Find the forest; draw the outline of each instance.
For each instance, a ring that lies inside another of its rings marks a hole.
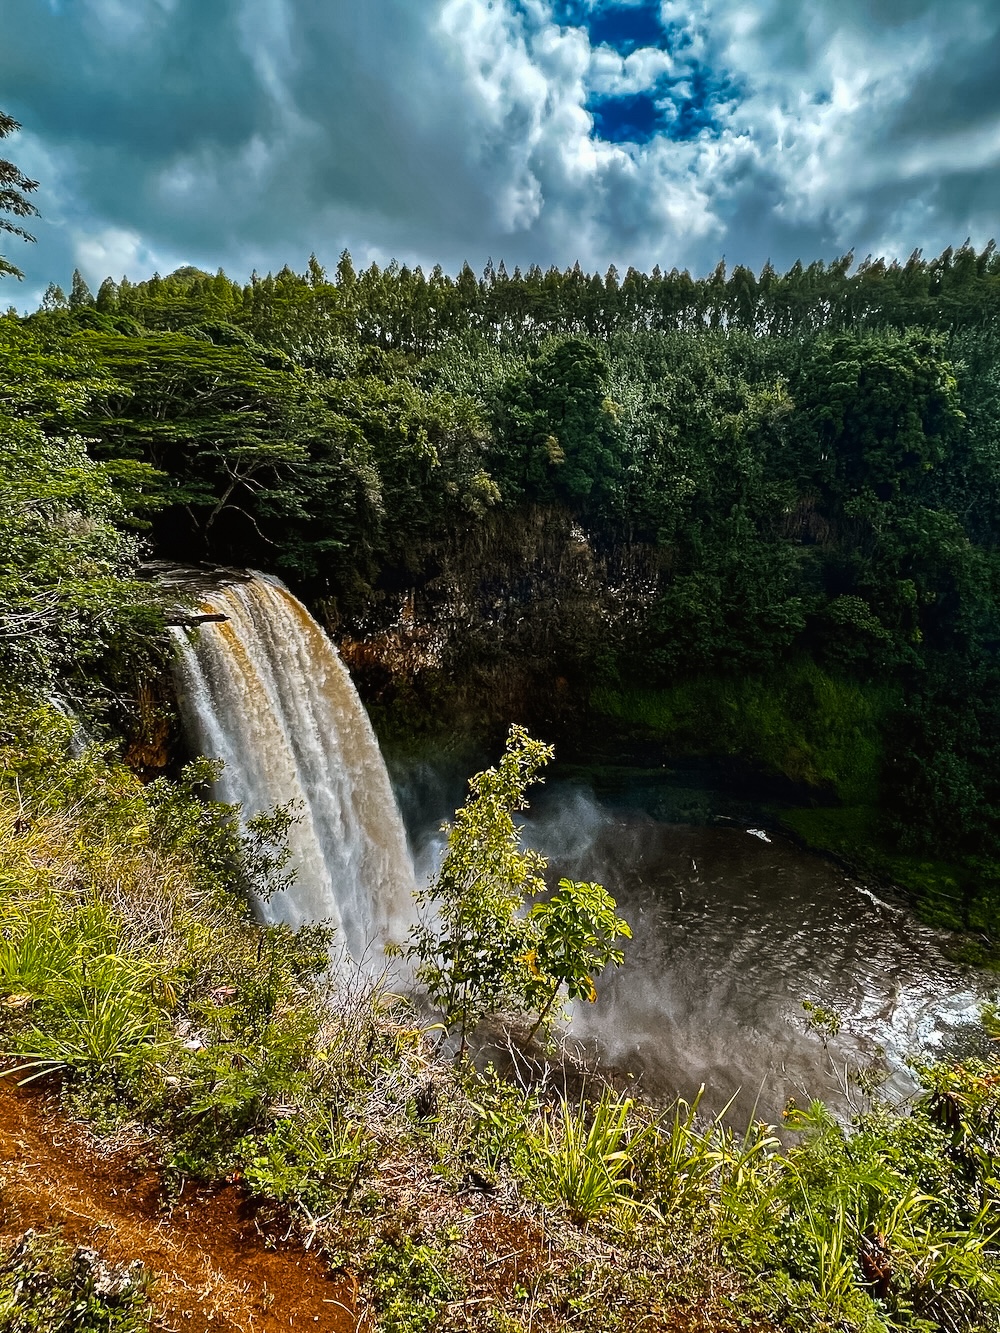
[[[243,283],[191,269],[137,283],[107,278],[94,295],[77,272],[67,295],[53,284],[35,314],[2,320],[8,422],[33,468],[54,466],[54,450],[82,452],[78,484],[127,517],[114,542],[165,558],[249,565],[281,572],[337,636],[385,735],[478,732],[493,746],[516,717],[569,748],[596,726],[612,743],[656,743],[665,755],[727,756],[798,784],[786,824],[809,842],[907,887],[929,919],[992,938],[1000,899],[1000,734],[997,601],[1000,255],[965,245],[931,260],[798,263],[785,274],[720,266],[704,280],[682,273],[487,268],[481,276],[391,266],[356,272],[346,251],[332,276],[316,262]],[[45,572],[53,646],[84,611],[53,570]],[[21,661],[20,620],[39,593],[10,575],[4,652]]]
[[[926,919],[958,929],[967,959],[995,960],[1000,900],[998,582],[1000,255],[965,245],[932,261],[818,263],[781,274],[581,271],[355,269],[346,251],[331,278],[317,262],[243,283],[188,267],[147,281],[51,286],[37,312],[0,317],[0,1139],[0,1330],[21,1333],[308,1327],[393,1333],[589,1333],[770,1331],[989,1333],[1000,1308],[996,1013],[985,1010],[974,1050],[914,1064],[910,1099],[891,1099],[878,1061],[842,1070],[848,1115],[789,1100],[777,1126],[701,1111],[702,1093],[654,1106],[620,1072],[577,1065],[554,1036],[562,1000],[597,1001],[603,970],[622,965],[631,928],[600,884],[546,880],[546,858],[521,845],[515,819],[551,749],[515,721],[582,755],[585,742],[735,763],[796,793],[781,817],[801,839],[905,888]],[[287,887],[287,807],[247,821],[211,796],[219,765],[184,753],[170,682],[175,630],[198,619],[159,586],[151,560],[232,564],[281,573],[341,645],[386,743],[475,742],[503,758],[473,778],[421,901],[437,908],[402,947],[436,1012],[376,975],[333,975],[329,927],[267,924],[249,906]],[[30,219],[33,182],[0,161],[0,212]],[[477,1032],[498,1026],[522,1075],[510,1078],[476,1055]],[[836,1034],[838,1014],[805,1004],[819,1047]],[[221,1258],[229,1208],[244,1229]]]

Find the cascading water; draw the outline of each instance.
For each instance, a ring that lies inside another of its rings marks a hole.
[[[48,701],[66,720],[72,724],[72,731],[69,738],[69,745],[70,753],[76,758],[81,757],[91,743],[93,739],[78,715],[64,698],[60,695],[54,693],[48,696]]]
[[[603,808],[550,790],[554,805],[533,823],[529,836],[562,874],[601,879],[612,889],[636,933],[624,969],[600,981],[601,1003],[577,1009],[571,1031],[599,1056],[643,1077],[650,1092],[693,1096],[704,1081],[717,1108],[734,1098],[735,1115],[779,1117],[786,1098],[820,1095],[848,1114],[850,1098],[840,1089],[846,1064],[864,1064],[882,1049],[893,1093],[904,1097],[912,1087],[904,1056],[961,1040],[987,995],[984,986],[943,957],[941,939],[912,919],[902,904],[885,902],[826,863],[756,829],[691,827]],[[414,874],[399,813],[371,725],[336,651],[302,605],[276,579],[232,574],[199,593],[205,611],[227,617],[189,639],[181,630],[178,693],[188,734],[201,753],[226,760],[217,796],[241,805],[246,817],[294,800],[301,807],[290,840],[298,877],[292,887],[258,907],[264,919],[292,923],[330,919],[353,957],[379,961],[385,941],[402,940],[413,917]],[[803,998],[813,998],[843,1016],[843,1030],[826,1044],[801,1021]],[[413,835],[424,832],[451,803],[442,792],[442,808],[414,813]],[[427,787],[427,772],[412,786]],[[184,574],[173,582],[191,588]]]
[[[182,645],[177,670],[178,698],[187,735],[202,754],[226,762],[215,793],[220,800],[240,804],[245,819],[293,801],[298,818],[288,837],[296,876],[292,886],[258,905],[261,917],[270,922],[333,922],[353,959],[381,956],[383,945],[399,938],[412,918],[413,867],[391,785],[371,724],[338,652],[301,603],[276,579],[254,573],[199,595],[205,613],[226,616],[223,622],[204,624],[193,639],[177,630]]]

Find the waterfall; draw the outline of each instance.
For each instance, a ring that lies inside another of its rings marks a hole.
[[[256,905],[263,920],[298,925],[313,921],[332,921],[352,957],[359,961],[369,951],[376,962],[385,943],[399,939],[412,918],[414,873],[400,816],[374,732],[348,672],[334,646],[298,600],[276,579],[255,573],[198,596],[206,613],[226,616],[226,621],[204,624],[193,639],[178,629],[181,650],[176,674],[181,715],[188,736],[201,753],[226,763],[215,793],[219,800],[240,804],[244,819],[292,801],[298,818],[288,837],[297,878],[289,888]]]
[[[77,714],[63,697],[55,692],[47,696],[49,704],[68,721],[72,724],[72,730],[69,737],[69,751],[74,758],[80,758],[94,740]]]

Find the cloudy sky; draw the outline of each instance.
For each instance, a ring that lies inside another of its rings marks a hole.
[[[289,264],[301,270],[312,250],[331,268],[346,245],[360,265],[376,260],[481,268],[488,257],[518,264],[712,268],[718,262],[787,265],[854,252],[904,256],[918,246],[930,254],[970,237],[978,246],[1000,229],[1000,5],[994,0],[4,0],[0,52],[0,106],[25,126],[3,151],[39,181],[37,246],[9,239],[4,251],[27,272],[23,286],[4,281],[3,300],[29,304],[50,279],[66,284],[76,264],[94,285],[109,273],[138,278],[188,262],[240,276]]]

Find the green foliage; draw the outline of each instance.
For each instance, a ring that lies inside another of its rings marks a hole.
[[[328,939],[319,931],[293,937],[287,929],[250,926],[245,903],[261,865],[257,853],[243,855],[232,808],[207,804],[196,795],[209,775],[200,764],[179,784],[160,780],[146,788],[95,746],[74,758],[65,752],[71,737],[51,716],[55,710],[39,707],[24,714],[14,743],[5,747],[5,782],[0,791],[0,1005],[0,1039],[21,1079],[59,1070],[79,1103],[106,1119],[141,1107],[147,1116],[176,1122],[189,1167],[231,1160],[234,1139],[256,1126],[272,1104],[301,1084],[318,1028],[315,1006],[301,1002],[307,985],[328,967]]]
[[[109,991],[106,985],[123,981],[126,985],[135,981],[134,976],[119,977],[123,970],[116,967],[107,969],[112,975],[92,980],[96,969],[91,967],[88,979],[89,985],[74,988],[59,1002],[61,1013],[49,1008],[44,1029],[34,1025],[20,1040],[18,1054],[25,1062],[11,1072],[16,1075],[29,1074],[22,1082],[54,1072],[64,1071],[84,1078],[89,1075],[116,1081],[138,1047],[147,1047],[150,1057],[158,1053],[157,1044],[151,1040],[156,1022],[142,995],[124,989]],[[12,967],[5,977],[6,984],[18,979]]]
[[[529,997],[539,1016],[536,1028],[544,1022],[563,986],[568,999],[595,1002],[597,998],[593,977],[604,971],[609,964],[622,966],[624,953],[614,942],[620,938],[631,939],[631,930],[627,922],[617,916],[615,900],[602,885],[589,882],[577,882],[562,878],[555,890],[543,901],[534,904],[528,912],[527,923],[535,944],[528,956],[529,971],[538,985],[538,998]]]
[[[995,934],[1000,904],[1000,739],[996,669],[1000,470],[997,254],[965,247],[925,262],[797,265],[790,272],[628,273],[385,270],[285,271],[245,283],[190,268],[146,283],[51,289],[37,317],[0,320],[0,669],[7,684],[66,682],[87,697],[157,659],[157,611],[131,577],[147,539],[166,553],[286,568],[351,636],[390,634],[401,649],[391,682],[371,673],[389,708],[424,674],[453,682],[465,712],[510,716],[530,698],[582,735],[596,710],[628,735],[655,735],[672,753],[733,754],[843,801],[788,817],[811,842],[872,863],[919,894],[929,917]],[[614,1097],[542,1114],[538,1097],[434,1066],[412,1019],[375,995],[330,1013],[322,936],[265,930],[248,921],[241,894],[281,889],[284,811],[238,846],[230,812],[204,802],[205,768],[144,789],[99,749],[73,758],[67,719],[4,696],[0,883],[0,1021],[12,1064],[60,1072],[69,1100],[107,1125],[136,1116],[158,1129],[174,1172],[232,1173],[310,1219],[378,1206],[380,1164],[412,1151],[433,1163],[435,1189],[478,1172],[477,1189],[528,1181],[615,1246],[627,1222],[630,1308],[567,1277],[559,1316],[610,1328],[647,1323],[663,1254],[692,1237],[757,1288],[756,1316],[800,1327],[980,1329],[996,1324],[996,1074],[993,1064],[924,1071],[930,1096],[906,1118],[875,1107],[847,1131],[817,1107],[788,1117],[797,1144],[784,1151],[765,1126],[738,1135],[681,1102],[660,1118]],[[450,831],[447,857],[410,955],[462,1044],[479,1017],[511,1012],[547,1022],[564,994],[583,1001],[629,931],[606,892],[584,881],[545,888],[543,860],[521,847],[514,817],[548,750],[516,731],[498,768],[478,776]],[[426,1235],[387,1236],[369,1270],[385,1323],[428,1328],[458,1289]],[[420,1110],[435,1078],[446,1084],[436,1112]]]
[[[331,1000],[324,933],[262,928],[248,918],[246,892],[281,891],[287,811],[274,812],[241,846],[230,810],[205,801],[210,765],[143,787],[99,745],[81,752],[70,721],[22,690],[61,677],[92,693],[117,662],[156,659],[157,614],[131,576],[141,551],[140,526],[190,552],[281,560],[363,625],[392,622],[406,592],[415,616],[437,608],[456,634],[478,631],[501,672],[514,644],[533,643],[548,677],[566,660],[604,673],[592,702],[626,728],[650,728],[680,750],[734,753],[841,796],[844,808],[809,812],[802,831],[894,857],[937,912],[992,930],[998,894],[996,684],[995,352],[990,333],[965,337],[956,369],[943,342],[887,330],[799,340],[720,332],[731,299],[769,330],[800,328],[813,291],[834,290],[846,311],[854,287],[834,271],[766,283],[721,276],[711,292],[679,274],[642,288],[638,275],[594,289],[572,274],[509,279],[350,272],[343,263],[336,284],[286,273],[248,286],[189,270],[142,289],[103,286],[92,306],[81,286],[32,321],[3,320],[1,580],[6,690],[0,727],[0,1044],[22,1079],[55,1070],[70,1106],[108,1128],[136,1118],[157,1132],[172,1175],[241,1175],[251,1190],[281,1200],[311,1232],[356,1224],[379,1241],[353,1254],[386,1328],[429,1329],[463,1293],[444,1237],[367,1222],[396,1211],[401,1159],[459,1214],[470,1189],[520,1210],[527,1194],[583,1225],[575,1240],[605,1247],[614,1264],[583,1260],[576,1276],[550,1274],[552,1323],[572,1318],[610,1329],[641,1326],[660,1305],[664,1256],[698,1240],[708,1266],[757,1289],[737,1309],[794,1327],[985,1331],[999,1309],[996,1062],[922,1070],[927,1095],[906,1116],[875,1104],[847,1128],[818,1106],[787,1115],[788,1149],[760,1124],[741,1135],[682,1101],[661,1115],[612,1093],[572,1106],[440,1064],[400,1003],[376,990]],[[514,817],[550,750],[515,728],[499,766],[477,776],[451,828],[442,874],[423,896],[431,917],[412,939],[411,957],[462,1045],[480,1017],[513,1013],[546,1022],[564,995],[583,1001],[630,933],[604,889],[586,882],[545,886],[543,859],[522,847]],[[579,601],[577,620],[501,637],[570,590]],[[663,324],[629,333],[606,315],[627,299]],[[507,503],[529,495],[540,507],[489,522],[500,488]],[[532,336],[514,338],[526,291],[536,300]],[[481,556],[465,583],[452,577],[465,548]],[[464,326],[490,308],[502,333]],[[617,1268],[622,1296],[594,1293]]]
[[[163,554],[285,569],[340,629],[365,646],[366,688],[399,717],[428,699],[495,728],[513,715],[580,729],[583,690],[664,689],[682,706],[677,739],[686,752],[706,753],[720,734],[727,750],[814,784],[835,785],[850,806],[878,812],[886,852],[956,865],[967,897],[956,916],[988,931],[998,903],[994,651],[999,637],[1000,460],[994,428],[1000,403],[996,319],[1000,263],[994,249],[962,247],[931,260],[796,265],[786,274],[720,266],[703,281],[684,273],[464,270],[454,276],[393,265],[358,272],[346,255],[331,279],[317,263],[239,282],[189,267],[142,284],[107,280],[93,302],[78,280],[69,299],[54,290],[34,317],[5,321],[5,428],[33,492],[4,511],[14,563],[0,582],[9,603],[4,668],[20,675],[78,670],[121,688],[113,671],[152,638],[140,595],[119,585],[135,561],[134,533],[145,530]],[[788,696],[788,662],[798,663],[795,698],[767,699],[774,680]],[[705,681],[718,682],[728,705],[702,698]],[[853,733],[847,718],[852,691],[860,709]]]
[[[29,1231],[15,1245],[0,1250],[0,1326],[8,1333],[105,1333],[144,1333],[151,1328],[151,1315],[147,1295],[148,1277],[140,1262],[130,1266],[110,1264],[92,1249],[67,1245],[56,1233],[37,1234]]]
[[[533,1176],[535,1164],[534,1144],[526,1129],[537,1112],[541,1099],[537,1092],[517,1087],[499,1077],[491,1065],[481,1075],[475,1074],[468,1089],[470,1115],[463,1130],[475,1158],[487,1175],[496,1175],[505,1170],[527,1177]]]
[[[821,442],[821,464],[835,474],[836,482],[849,496],[868,489],[883,501],[918,484],[923,474],[942,462],[948,445],[965,421],[958,404],[956,379],[945,362],[943,342],[917,333],[895,338],[845,335],[819,340],[804,360],[800,381],[793,390],[807,429],[814,431]]]
[[[234,890],[246,890],[229,810],[204,804],[198,793],[209,772],[143,787],[97,747],[71,758],[69,724],[51,707],[11,705],[5,711],[0,798],[0,1041],[22,1076],[58,1068],[70,1106],[108,1128],[136,1119],[155,1130],[172,1175],[241,1176],[251,1191],[283,1202],[309,1236],[351,1259],[383,1327],[418,1333],[461,1309],[473,1247],[420,1221],[421,1206],[468,1223],[484,1214],[524,1230],[526,1199],[545,1205],[538,1254],[567,1250],[566,1225],[582,1255],[571,1271],[529,1260],[512,1315],[580,1321],[618,1333],[665,1314],[671,1257],[683,1253],[688,1282],[722,1283],[731,1315],[789,1328],[987,1333],[1000,1310],[1000,1080],[995,1059],[920,1069],[926,1091],[907,1112],[873,1101],[848,1128],[817,1103],[785,1114],[785,1148],[768,1126],[753,1122],[742,1134],[683,1100],[660,1113],[611,1090],[573,1103],[435,1059],[429,1041],[391,996],[361,986],[332,996],[327,986],[328,936],[257,926]],[[104,1268],[52,1256],[45,1245],[0,1261],[0,1292],[25,1330],[46,1328],[65,1307],[85,1313],[95,1329],[141,1329],[146,1305],[139,1276],[114,1273],[116,1303],[106,1296]],[[562,885],[549,918],[549,981],[585,989],[594,937],[601,959],[622,926],[598,888]],[[486,863],[522,884],[542,877],[521,863],[512,810],[547,748],[516,732],[498,769],[478,777],[473,790],[501,825]],[[459,848],[472,859],[477,822],[473,800],[456,818]],[[522,958],[518,984],[538,983]],[[281,818],[261,836],[279,835]]]
[[[836,1037],[840,1030],[842,1022],[841,1013],[812,1001],[804,1000],[801,1005],[807,1017],[808,1025],[825,1040]]]
[[[542,1201],[564,1204],[574,1221],[585,1224],[608,1210],[620,1212],[638,1205],[630,1177],[645,1144],[656,1132],[655,1121],[638,1127],[630,1121],[633,1100],[605,1091],[594,1104],[582,1100],[573,1107],[563,1098],[553,1114],[543,1118],[541,1137],[537,1145],[534,1187]]]
[[[417,962],[417,977],[440,1010],[447,1028],[458,1027],[463,1053],[469,1032],[487,1015],[518,1008],[527,976],[531,937],[524,917],[518,914],[525,901],[544,891],[544,859],[536,852],[522,848],[513,813],[526,807],[525,789],[552,755],[552,748],[530,738],[522,727],[512,727],[501,764],[470,779],[470,797],[449,826],[447,846],[440,870],[428,888],[417,895],[418,901],[433,908],[436,918],[415,928],[407,956]]]
[[[577,337],[546,343],[521,371],[508,380],[499,396],[498,429],[504,439],[503,486],[508,498],[517,499],[524,495],[546,502],[561,499],[585,504],[613,487],[617,464],[614,446],[615,414],[606,392],[607,365],[598,347]]]
[[[374,1254],[369,1275],[374,1305],[379,1317],[379,1327],[387,1333],[428,1333],[438,1325],[443,1304],[455,1298],[458,1292],[448,1273],[445,1256],[439,1249],[396,1228]]]
[[[593,707],[631,728],[656,735],[672,754],[698,753],[731,754],[758,763],[797,782],[817,787],[829,786],[847,803],[877,800],[883,765],[883,738],[892,709],[897,705],[898,692],[890,685],[873,682],[857,682],[800,658],[763,679],[751,675],[738,680],[705,678],[660,689],[598,687],[592,694]]]
[[[18,222],[10,219],[22,219],[37,215],[37,210],[27,196],[37,188],[38,182],[28,178],[12,163],[6,160],[0,160],[0,232],[28,241],[36,239]],[[20,125],[8,114],[0,111],[0,139],[6,138],[20,129]],[[13,276],[20,279],[23,275],[20,269],[0,254],[0,276]]]
[[[346,343],[417,357],[428,356],[454,336],[487,334],[493,342],[523,344],[549,335],[606,338],[616,332],[714,336],[721,330],[749,337],[809,338],[821,330],[904,330],[919,326],[946,331],[956,328],[977,333],[996,316],[1000,266],[992,240],[978,253],[967,244],[926,260],[917,252],[904,264],[869,258],[856,266],[850,253],[827,263],[795,264],[783,275],[766,264],[758,275],[739,265],[729,272],[722,263],[706,278],[695,279],[686,271],[587,274],[578,265],[544,272],[536,264],[523,272],[489,264],[479,279],[466,264],[457,276],[394,264],[358,271],[345,251],[332,281],[311,264],[301,275],[288,268],[244,283],[189,267],[137,284],[125,281],[104,292],[103,308],[138,319],[149,329],[177,329],[209,319],[235,324],[266,345],[280,347],[305,365],[330,367]]]
[[[101,367],[110,384],[94,403],[86,427],[98,437],[100,456],[108,460],[138,460],[157,469],[165,480],[161,500],[184,511],[194,530],[193,539],[205,542],[224,516],[233,523],[256,524],[255,509],[282,514],[293,504],[294,476],[309,463],[309,443],[317,401],[300,377],[268,366],[248,348],[222,346],[181,334],[159,334],[138,338],[96,330],[80,332],[68,340],[68,351]]]
[[[237,1156],[245,1162],[244,1173],[248,1185],[256,1194],[294,1205],[302,1204],[312,1212],[328,1211],[334,1203],[349,1201],[363,1171],[370,1169],[377,1155],[376,1146],[359,1124],[340,1121],[332,1108],[318,1110],[308,1119],[282,1119],[269,1132],[238,1147]]]
[[[474,1026],[492,1014],[537,1012],[536,1030],[553,1009],[563,985],[571,998],[595,998],[591,974],[623,959],[614,939],[631,934],[626,923],[616,917],[614,900],[598,885],[562,880],[553,897],[524,911],[527,902],[545,892],[545,858],[523,846],[512,814],[527,807],[525,790],[552,755],[552,748],[532,739],[522,727],[512,726],[500,764],[470,779],[470,798],[447,827],[448,841],[441,868],[429,887],[417,895],[418,901],[433,909],[433,918],[414,928],[406,956],[417,963],[416,975],[441,1013],[446,1030],[458,1028],[461,1056]]]
[[[131,580],[139,554],[136,539],[125,531],[131,513],[112,474],[89,457],[84,439],[72,429],[60,434],[52,429],[59,416],[74,416],[103,385],[79,365],[44,356],[35,339],[9,317],[0,321],[0,347],[5,365],[0,380],[0,499],[0,671],[7,680],[46,682],[58,671],[94,665],[114,644],[139,637],[129,629],[135,615],[151,601],[149,589]],[[129,479],[133,501],[153,474],[140,470]]]
[[[703,1124],[698,1111],[705,1088],[701,1088],[691,1103],[680,1097],[654,1124],[654,1133],[638,1144],[638,1151],[633,1152],[633,1167],[641,1195],[662,1218],[676,1217],[693,1222],[703,1210],[710,1208],[717,1192],[717,1177],[726,1159],[722,1147],[724,1140],[719,1119],[714,1123]]]
[[[728,1243],[744,1262],[758,1267],[763,1274],[784,1275],[775,1290],[793,1291],[783,1283],[808,1284],[819,1306],[831,1319],[846,1318],[865,1328],[987,1328],[1000,1300],[1000,1273],[996,1264],[997,1212],[993,1158],[980,1160],[974,1173],[943,1150],[942,1104],[930,1096],[909,1117],[893,1115],[881,1104],[860,1117],[851,1135],[846,1133],[820,1103],[786,1112],[786,1125],[804,1138],[783,1158],[771,1156],[725,1186]],[[954,1070],[950,1075],[966,1088],[971,1080]]]

